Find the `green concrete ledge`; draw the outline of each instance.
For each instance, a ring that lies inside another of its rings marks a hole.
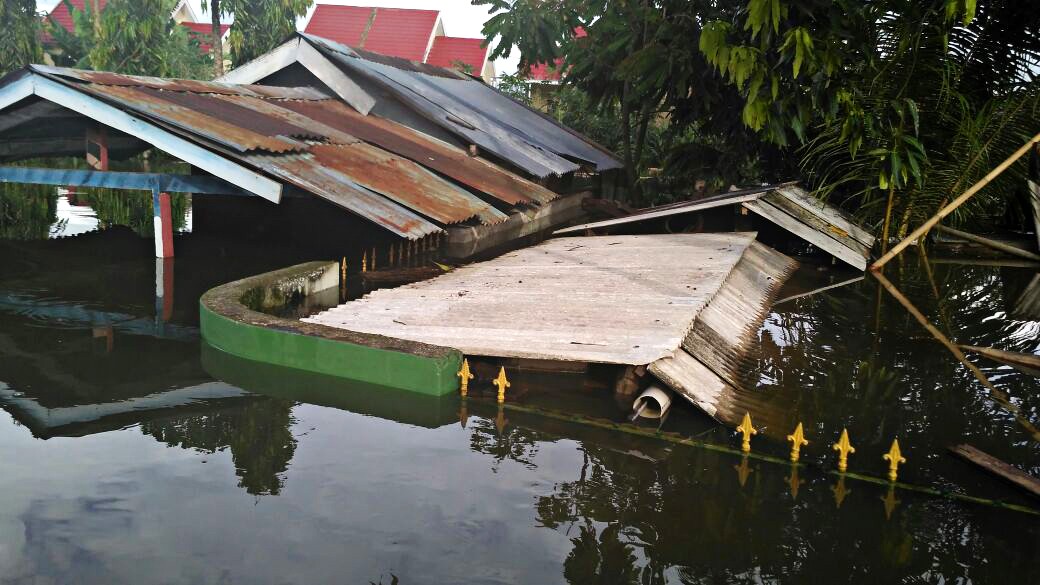
[[[338,287],[339,265],[334,262],[311,262],[229,283],[210,290],[200,299],[200,326],[203,339],[214,348],[246,359],[435,396],[442,396],[458,392],[459,382],[456,374],[461,365],[462,355],[458,350],[381,336],[355,332],[280,317],[254,309],[262,307],[267,311],[282,303]]]

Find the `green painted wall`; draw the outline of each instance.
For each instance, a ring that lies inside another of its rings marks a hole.
[[[213,347],[242,358],[435,396],[443,396],[459,392],[459,380],[456,375],[461,366],[462,356],[458,350],[428,346],[399,340],[348,332],[321,326],[315,326],[252,311],[239,302],[245,292],[260,284],[271,284],[270,274],[260,276],[215,288],[207,293],[200,300],[200,326],[203,339]],[[289,271],[278,271],[280,277]],[[309,269],[314,266],[300,265]]]

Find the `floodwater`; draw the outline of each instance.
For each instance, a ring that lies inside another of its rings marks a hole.
[[[1040,475],[1040,449],[1028,425],[1040,423],[1040,386],[1036,377],[968,355],[994,386],[986,388],[871,278],[777,304],[760,332],[760,353],[750,367],[762,405],[753,450],[773,460],[617,432],[477,401],[424,399],[238,360],[204,346],[198,336],[197,296],[213,285],[310,258],[282,243],[261,246],[187,233],[177,239],[172,284],[158,303],[152,242],[122,228],[86,233],[100,213],[60,211],[52,200],[47,209],[23,211],[21,227],[1,226],[0,316],[0,584],[289,583],[435,584],[456,583],[1040,583],[1040,516],[984,503],[967,502],[832,474],[836,455],[829,447],[846,427],[856,448],[848,470],[881,478],[888,468],[881,456],[897,436],[907,461],[899,471],[900,482],[1039,509],[1039,503],[947,454],[946,447],[965,442]],[[1039,316],[1021,313],[1035,270],[931,262],[932,279],[920,260],[910,257],[888,272],[893,283],[945,333],[961,343],[1040,354]],[[682,403],[663,428],[706,443],[736,448],[740,439]],[[563,404],[622,421],[609,396],[576,390],[571,396],[532,393],[525,400],[544,409]],[[794,295],[857,275],[807,268],[785,295]],[[810,444],[802,449],[808,468],[785,464],[793,422],[803,422]],[[85,224],[76,237],[46,239]]]

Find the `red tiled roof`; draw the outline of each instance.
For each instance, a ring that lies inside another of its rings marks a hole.
[[[463,38],[442,36],[435,38],[433,46],[427,59],[427,63],[431,65],[448,68],[455,68],[458,61],[471,67],[470,74],[480,76],[485,63],[489,48],[482,46],[484,39],[474,38]]]
[[[63,0],[61,0],[50,13],[47,18],[63,28],[67,31],[73,32],[74,26],[72,14]],[[85,11],[85,4],[86,0],[70,0],[70,4],[77,9],[81,11]],[[45,30],[41,39],[46,43],[52,41],[52,36]],[[99,0],[99,7],[103,10],[108,0]]]
[[[382,54],[422,62],[426,56],[426,51],[434,32],[439,12],[435,10],[422,10],[329,5],[319,4],[304,32],[352,46]]]
[[[212,47],[211,39],[212,29],[212,25],[207,23],[182,22],[181,25],[189,28],[189,34],[197,39],[201,50],[207,53],[211,51]],[[220,24],[220,31],[222,38],[231,26],[227,24]]]
[[[439,12],[435,10],[419,10],[388,8],[377,8],[375,20],[362,48],[374,52],[420,62],[424,60],[433,35]]]
[[[565,66],[562,58],[557,58],[553,64],[541,63],[534,64],[530,66],[528,75],[526,77],[531,80],[538,81],[559,81],[562,77],[562,73],[565,68]],[[583,38],[587,36],[586,30],[582,27],[577,27],[574,31],[574,38]]]
[[[66,30],[72,32],[73,30],[73,19],[70,11],[64,1],[60,1],[50,13],[49,18]],[[77,9],[81,11],[85,10],[85,4],[86,0],[70,0],[70,4]],[[99,0],[99,7],[103,10],[108,0]]]
[[[350,46],[358,46],[371,14],[372,8],[353,6],[339,6],[318,4],[305,30],[306,33],[322,37]]]

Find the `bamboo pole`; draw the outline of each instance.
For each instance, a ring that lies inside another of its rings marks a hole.
[[[1034,261],[1040,261],[1040,255],[991,239],[941,225],[936,225],[934,229],[962,239],[977,243],[984,246],[1016,256]]]
[[[994,400],[1015,417],[1017,422],[1031,435],[1034,441],[1040,442],[1040,430],[1023,416],[1019,408],[1011,402],[1007,395],[995,387],[981,370],[967,359],[962,350],[932,324],[928,320],[900,291],[879,272],[874,275],[882,285],[932,336],[949,350],[989,391]]]
[[[1040,143],[1040,134],[1037,134],[1019,149],[970,188],[943,208],[886,253],[871,266],[872,271],[877,272],[894,257],[900,253],[913,242],[918,240],[923,236],[944,218],[958,208],[1028,152],[1035,145]]]

